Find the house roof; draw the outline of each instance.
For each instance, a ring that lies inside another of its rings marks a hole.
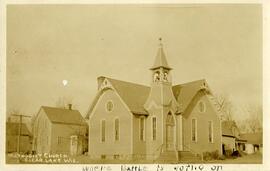
[[[132,113],[139,114],[147,114],[147,112],[144,108],[144,104],[146,101],[149,95],[150,89],[150,87],[138,84],[127,82],[109,78],[107,78],[120,96],[129,108],[130,109]]]
[[[144,105],[149,95],[150,91],[151,88],[147,86],[123,81],[110,78],[106,77],[101,77],[108,79],[114,88],[125,103],[133,114],[139,114],[148,115],[147,111],[144,109]],[[201,85],[205,83],[204,79],[200,80],[199,80],[183,84],[176,85],[172,87],[174,95],[176,98],[178,102],[182,107],[182,109],[185,109],[199,90],[201,89]],[[86,116],[86,118],[89,118],[89,116],[97,102],[100,94],[98,95],[97,95],[93,102],[93,103],[90,107],[89,111]]]
[[[233,121],[223,121],[222,124],[222,135],[230,136],[235,137],[234,133],[233,132],[233,127],[237,127],[235,122]]]
[[[186,111],[185,110],[192,100],[193,98],[201,88],[202,85],[206,82],[205,79],[200,79],[202,80],[198,80],[186,83],[173,86],[172,89],[175,97],[180,105],[182,109],[182,111]]]
[[[16,122],[7,122],[6,125],[6,135],[19,135],[19,126],[20,124]],[[21,135],[23,135],[30,136],[31,134],[25,123],[22,123],[21,128]]]
[[[161,43],[159,50],[158,48],[158,52],[153,66],[151,69],[151,70],[161,67],[169,69],[171,69],[169,66],[165,56],[165,54],[163,50],[162,44]]]
[[[40,107],[42,108],[48,117],[51,122],[57,123],[70,124],[85,125],[86,123],[84,119],[81,115],[79,111],[77,110],[72,110],[60,108],[44,106]]]
[[[263,136],[262,132],[259,132],[255,133],[250,133],[240,134],[241,139],[243,139],[247,141],[247,143],[254,144],[262,144],[263,142]]]

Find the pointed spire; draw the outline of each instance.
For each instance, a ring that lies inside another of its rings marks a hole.
[[[151,69],[151,70],[155,70],[154,69],[162,67],[170,70],[171,69],[168,64],[166,58],[165,54],[163,50],[162,38],[159,38],[159,47],[158,52],[156,57],[155,62],[152,68]]]

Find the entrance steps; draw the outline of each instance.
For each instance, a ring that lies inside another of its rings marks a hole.
[[[178,162],[177,158],[176,153],[175,151],[166,151],[162,152],[160,156],[154,161],[157,163],[163,163],[170,164],[174,164]]]
[[[201,156],[196,154],[194,154],[189,151],[178,151],[178,156],[179,162],[183,162],[192,163],[201,162]]]

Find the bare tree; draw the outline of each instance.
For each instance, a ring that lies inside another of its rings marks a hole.
[[[231,101],[226,97],[222,95],[216,95],[215,98],[215,102],[218,110],[221,114],[222,121],[223,120],[227,120],[232,121],[233,119],[233,105]]]
[[[245,131],[248,132],[253,133],[257,132],[261,132],[262,130],[262,120],[263,115],[262,106],[260,105],[249,105],[245,107],[245,110],[244,110],[247,115],[247,119],[245,119],[242,123],[243,126],[241,127],[245,128]]]

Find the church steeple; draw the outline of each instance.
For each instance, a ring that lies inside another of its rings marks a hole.
[[[159,38],[159,47],[158,51],[154,64],[152,68],[149,69],[154,70],[158,68],[162,68],[161,67],[168,70],[170,70],[173,68],[170,68],[166,59],[165,53],[164,53],[163,49],[162,38]]]
[[[171,72],[172,68],[168,65],[165,54],[163,50],[162,40],[160,37],[159,42],[159,47],[158,51],[153,67],[151,68],[150,69],[152,73],[152,77],[151,90],[149,94],[149,96],[144,106],[147,111],[154,110],[156,113],[157,109],[162,109],[161,113],[165,112],[166,114],[164,117],[167,116],[168,111],[175,112],[178,110],[178,103],[174,96],[172,89],[172,82],[170,70]]]
[[[164,54],[162,40],[163,39],[159,38],[159,47],[157,55],[153,66],[153,67],[149,69],[152,70],[152,74],[153,82],[156,83],[160,83],[171,82],[171,78],[170,73],[169,73],[172,68],[170,68],[166,59],[165,52]]]

